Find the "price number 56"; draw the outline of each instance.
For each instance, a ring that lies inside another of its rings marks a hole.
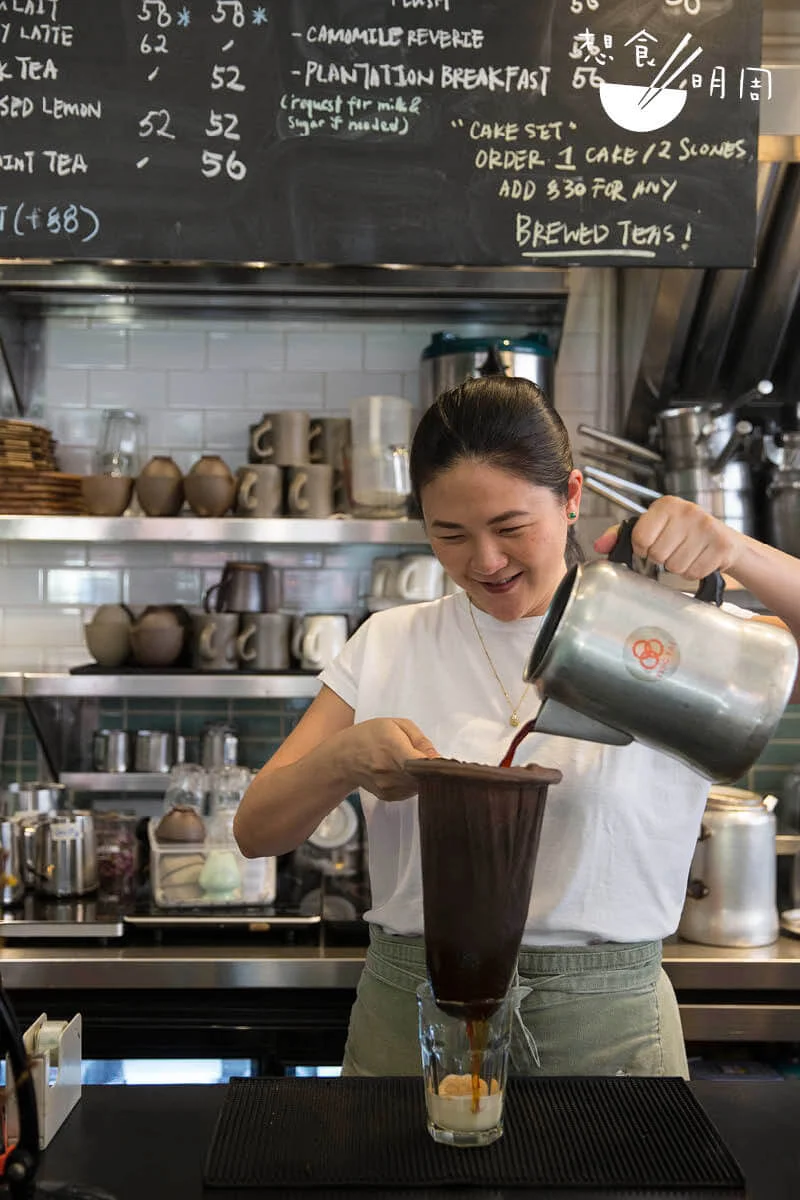
[[[202,153],[202,160],[201,172],[207,178],[213,178],[225,171],[231,179],[238,182],[246,176],[247,168],[244,162],[237,157],[235,150],[230,151],[226,156],[221,152],[204,149]]]
[[[247,172],[246,164],[237,156],[234,149],[227,153],[205,149],[202,153],[202,174],[207,178],[213,178],[225,171],[232,180],[238,181],[244,178]],[[229,141],[240,141],[240,135],[238,131],[238,116],[230,112],[221,112],[211,109],[209,115],[209,121],[205,131],[206,137],[217,137]]]

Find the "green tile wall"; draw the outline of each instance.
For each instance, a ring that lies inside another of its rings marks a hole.
[[[307,701],[208,701],[193,700],[155,703],[145,700],[102,701],[99,727],[136,729],[143,728],[172,729],[190,739],[196,739],[206,721],[230,721],[236,726],[240,737],[240,763],[256,769],[272,754],[294,725],[307,706]],[[800,704],[788,708],[773,738],[756,764],[739,783],[758,792],[772,792],[780,796],[782,782],[791,768],[800,765]],[[34,780],[41,774],[35,737],[22,705],[17,701],[0,700],[0,715],[5,715],[5,734],[0,765],[0,782]]]
[[[761,793],[772,792],[780,797],[782,783],[791,767],[800,766],[800,704],[788,707],[771,741],[758,761],[748,773],[746,785]]]
[[[211,721],[227,721],[235,725],[239,735],[239,762],[249,767],[258,768],[271,756],[307,707],[308,701],[172,701],[123,700],[103,700],[99,710],[98,728],[111,728],[172,730],[188,738],[187,755],[197,752],[200,734],[205,723]],[[36,740],[22,703],[0,699],[0,716],[5,715],[5,734],[0,761],[0,782],[22,781],[41,778],[43,768],[39,763]]]
[[[38,749],[35,737],[22,704],[15,701],[0,700],[0,719],[4,725],[4,733],[0,758],[0,782],[22,781],[36,779],[40,774]]]

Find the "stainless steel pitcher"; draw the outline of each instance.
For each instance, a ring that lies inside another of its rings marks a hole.
[[[773,734],[791,694],[798,666],[798,646],[787,630],[720,611],[724,584],[718,572],[704,579],[693,598],[635,570],[631,534],[635,519],[623,522],[611,559],[572,567],[556,591],[525,667],[524,678],[534,683],[544,702],[535,720],[535,731],[623,746],[636,739],[681,760],[709,778],[719,782],[735,781],[754,763]]]
[[[23,831],[18,821],[13,818],[0,819],[0,905],[6,908],[19,902],[24,898],[25,886],[23,860]]]
[[[34,858],[31,867],[35,890],[45,895],[55,897],[86,894],[95,890],[98,884],[96,842],[93,814],[87,810],[52,813],[42,819],[36,827],[34,835]]]

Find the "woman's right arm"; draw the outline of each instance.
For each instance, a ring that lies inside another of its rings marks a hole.
[[[386,801],[403,799],[416,793],[416,784],[401,766],[407,759],[437,757],[436,749],[412,721],[384,717],[354,724],[354,710],[325,685],[299,722],[268,762],[261,768],[242,799],[234,820],[233,832],[242,854],[251,858],[286,853],[303,843],[324,817],[349,794],[361,786]]]

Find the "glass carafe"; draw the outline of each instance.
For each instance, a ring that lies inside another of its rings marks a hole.
[[[352,438],[349,465],[349,483],[351,510],[355,516],[387,519],[405,516],[410,493],[409,450],[412,432],[412,404],[401,397],[375,395],[358,398],[350,403]]]
[[[144,418],[135,412],[119,409],[109,409],[104,411],[96,449],[95,462],[96,473],[123,476],[136,476],[147,456],[146,449],[146,435]]]

